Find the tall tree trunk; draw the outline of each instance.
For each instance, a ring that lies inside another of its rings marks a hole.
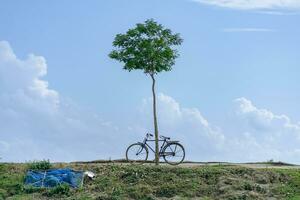
[[[159,163],[159,149],[158,136],[159,138],[158,131],[157,117],[156,110],[156,102],[155,85],[155,79],[154,74],[151,74],[152,82],[152,86],[153,102],[153,111],[154,123],[155,139],[155,164],[158,165]]]

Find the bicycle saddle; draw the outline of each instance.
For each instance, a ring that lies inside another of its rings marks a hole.
[[[166,137],[161,135],[160,138],[163,139],[170,140],[170,137]]]

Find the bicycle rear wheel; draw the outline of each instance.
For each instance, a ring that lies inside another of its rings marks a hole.
[[[185,157],[185,152],[184,147],[180,144],[176,142],[174,142],[166,145],[163,151],[163,157],[165,161],[166,162],[171,165],[177,165],[183,162],[183,161]]]
[[[148,157],[148,149],[144,144],[140,143],[134,143],[127,148],[126,153],[126,159],[128,162],[135,163],[143,163],[147,161]]]

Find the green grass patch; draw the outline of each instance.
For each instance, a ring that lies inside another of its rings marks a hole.
[[[0,199],[81,199],[83,200],[96,199],[110,200],[115,199],[134,199],[143,200],[166,199],[225,199],[286,199],[291,200],[300,199],[300,170],[292,169],[283,170],[273,169],[253,169],[230,166],[206,166],[189,168],[181,167],[154,166],[144,165],[97,164],[61,164],[49,165],[41,162],[33,164],[17,164],[0,164]],[[90,170],[98,174],[94,180],[85,179],[83,188],[73,190],[64,184],[51,189],[23,186],[25,173],[29,169],[42,169],[57,168],[59,167],[69,167],[75,170]]]

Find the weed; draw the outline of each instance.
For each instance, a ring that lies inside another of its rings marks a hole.
[[[52,168],[52,166],[49,160],[44,160],[40,161],[34,161],[26,164],[28,165],[27,168],[27,169],[32,170],[47,170],[51,168]]]
[[[174,197],[177,193],[178,195],[178,189],[175,185],[171,184],[164,184],[159,187],[158,188],[156,192],[156,195],[159,197],[169,197],[167,198]]]
[[[46,191],[45,195],[49,197],[58,196],[69,196],[70,194],[70,189],[69,185],[65,184],[59,184],[61,185],[57,185],[56,187],[51,188]]]

